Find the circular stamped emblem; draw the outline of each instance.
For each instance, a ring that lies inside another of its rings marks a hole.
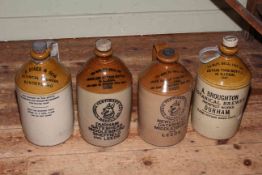
[[[123,109],[123,105],[122,104],[119,100],[115,99],[104,99],[97,101],[93,106],[93,112],[97,119],[98,119],[103,122],[111,122],[117,119],[120,115]]]
[[[171,97],[163,101],[160,107],[160,111],[162,116],[167,119],[172,120],[179,120],[182,116],[183,118],[183,113],[185,112],[186,106],[186,97],[184,96],[174,96],[176,97]]]

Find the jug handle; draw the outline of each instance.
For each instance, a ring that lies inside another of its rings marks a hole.
[[[199,54],[199,58],[202,64],[203,63],[205,64],[219,57],[221,54],[218,48],[218,46],[214,46],[212,47],[208,47],[204,48],[201,50],[200,50]],[[214,55],[213,56],[205,57],[204,55],[209,52],[214,52]]]
[[[56,58],[57,61],[60,62],[59,49],[58,43],[52,40],[48,40],[47,43],[48,46],[51,50],[50,56]]]

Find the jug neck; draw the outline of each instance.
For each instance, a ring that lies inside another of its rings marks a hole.
[[[166,44],[155,44],[153,48],[153,52],[152,57],[153,55],[153,60],[157,59],[160,63],[167,64],[172,64],[177,63],[179,55],[178,57],[178,55],[174,48],[168,47],[168,45]]]
[[[95,51],[94,51],[96,56],[97,56],[103,59],[106,59],[112,56],[113,53],[112,49],[111,49],[107,51],[101,51],[97,49],[95,49]]]
[[[224,55],[228,56],[232,56],[236,54],[238,51],[238,47],[237,46],[235,47],[230,47],[224,46],[222,43],[219,47],[220,52]]]

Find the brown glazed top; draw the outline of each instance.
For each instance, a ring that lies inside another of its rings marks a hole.
[[[99,45],[101,40],[96,41],[97,46],[95,50],[95,56],[89,59],[85,65],[82,70],[77,76],[77,85],[86,90],[95,93],[107,94],[111,93],[118,92],[125,89],[130,86],[131,86],[132,82],[132,78],[131,74],[128,69],[120,59],[112,55],[111,42],[108,40],[101,39],[105,42],[103,46]],[[108,46],[109,42],[111,44]]]
[[[32,49],[31,52],[32,59],[26,63],[17,71],[15,79],[16,84],[18,88],[26,92],[36,94],[47,94],[52,93],[63,88],[69,83],[71,82],[71,76],[69,71],[54,58],[50,57],[49,58],[50,53],[50,49],[45,48],[42,52],[38,52]]]
[[[141,74],[139,81],[139,86],[141,86],[147,90],[153,93],[160,95],[180,95],[188,91],[192,90],[193,79],[191,75],[182,65],[178,63],[178,55],[173,48],[168,48],[166,44],[160,44],[154,46],[154,50],[156,50],[153,55],[153,61],[156,57],[157,60],[152,62],[150,66]]]
[[[205,64],[201,64],[198,73],[199,77],[204,81],[210,85],[218,88],[225,89],[237,89],[242,88],[250,84],[251,78],[251,73],[243,62],[236,54],[238,52],[237,43],[232,46],[234,47],[229,47],[225,45],[228,43],[224,43],[220,45],[219,49],[221,53],[221,55],[217,58]]]

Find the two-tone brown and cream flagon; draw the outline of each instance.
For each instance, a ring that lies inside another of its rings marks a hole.
[[[251,74],[247,67],[237,55],[238,49],[237,45],[238,43],[238,38],[234,36],[225,36],[222,43],[219,48],[211,48],[213,47],[204,48],[200,53],[200,61],[201,63],[198,72],[197,82],[194,95],[194,99],[192,111],[192,124],[194,129],[202,135],[214,139],[227,139],[233,136],[237,131],[240,125],[245,104],[247,99],[251,78]]]
[[[101,39],[96,41],[95,57],[90,58],[82,70],[77,76],[77,96],[80,128],[82,137],[88,142],[97,146],[111,146],[121,142],[128,136],[130,122],[131,110],[132,80],[132,76],[128,69],[121,60],[112,54],[111,41],[106,39]]]
[[[51,146],[63,142],[71,136],[73,129],[73,108],[72,99],[71,76],[69,71],[60,63],[54,57],[50,57],[50,51],[45,41],[35,41],[33,45],[31,52],[32,59],[26,63],[17,71],[15,79],[17,96],[22,125],[25,136],[31,142],[37,145],[44,146]]]
[[[168,146],[173,145],[181,141],[185,136],[187,129],[190,104],[192,90],[192,86],[193,79],[191,75],[178,61],[179,56],[177,52],[166,44],[154,45],[153,56],[153,62],[142,74],[139,79],[139,116],[138,120],[139,128],[139,135],[148,143],[158,146]]]

